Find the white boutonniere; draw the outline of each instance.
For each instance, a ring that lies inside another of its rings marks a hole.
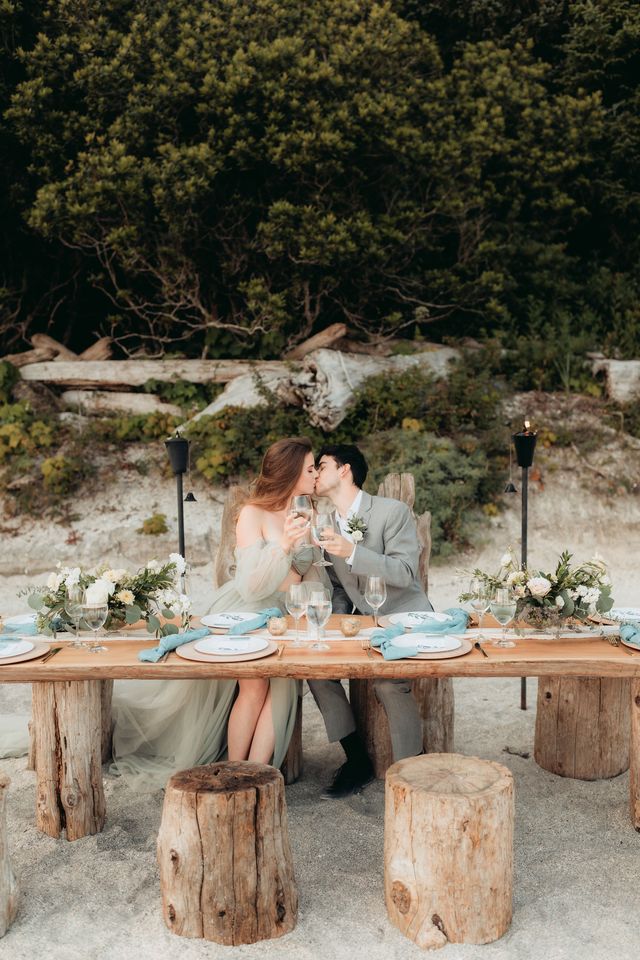
[[[367,526],[363,519],[357,515],[353,514],[347,522],[346,527],[351,536],[354,543],[358,543],[363,540],[364,535],[367,531]]]

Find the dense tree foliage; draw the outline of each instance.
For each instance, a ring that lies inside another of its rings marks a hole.
[[[640,134],[638,75],[640,8],[631,0],[391,0],[146,0],[51,0],[39,3],[0,2],[3,68],[0,80],[3,201],[1,299],[3,342],[48,326],[80,345],[96,330],[114,331],[125,348],[166,349],[170,343],[190,353],[276,355],[288,344],[340,319],[369,336],[403,330],[409,336],[502,332],[508,337],[554,328],[582,329],[628,354],[640,347],[638,205]]]

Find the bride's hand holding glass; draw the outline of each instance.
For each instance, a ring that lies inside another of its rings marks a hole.
[[[306,536],[310,525],[309,520],[297,512],[289,511],[285,517],[281,545],[285,552],[290,552],[292,548],[298,545]]]

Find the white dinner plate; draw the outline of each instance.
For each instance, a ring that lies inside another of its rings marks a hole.
[[[219,613],[209,614],[201,618],[201,622],[206,626],[220,629],[229,628],[256,618],[259,615],[255,612],[230,612],[228,613]]]
[[[4,625],[11,626],[19,627],[32,625],[35,621],[37,616],[34,612],[33,614],[26,614],[13,616],[8,618],[4,618]]]
[[[433,611],[418,611],[414,612],[402,612],[389,615],[388,619],[394,625],[399,624],[406,628],[412,628],[428,622],[444,623],[451,622],[453,619],[450,615]]]
[[[194,649],[200,653],[228,656],[234,654],[253,653],[266,649],[270,642],[263,637],[243,635],[231,637],[213,636],[206,637],[194,643]]]
[[[620,622],[640,622],[640,608],[625,607],[627,608],[614,608],[602,615],[606,618]]]
[[[437,636],[412,632],[411,635],[405,635],[393,638],[391,642],[394,647],[402,648],[411,647],[417,647],[419,653],[425,653],[442,652],[456,650],[462,646],[461,640],[458,636],[450,635],[441,635]]]
[[[0,659],[19,656],[34,649],[35,644],[32,641],[24,639],[8,640],[0,642]]]

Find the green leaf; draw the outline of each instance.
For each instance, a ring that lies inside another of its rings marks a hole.
[[[146,628],[148,633],[153,633],[157,632],[161,630],[161,624],[159,619],[154,615],[150,615],[148,619]]]
[[[136,622],[141,619],[142,613],[140,607],[134,604],[132,604],[125,607],[125,620],[127,624],[132,624]]]
[[[174,612],[173,612],[167,608],[161,610],[161,614],[165,619],[172,620],[175,616]]]
[[[31,594],[28,599],[28,604],[33,610],[39,611],[43,607],[44,603],[44,597],[39,594]]]
[[[161,635],[166,636],[173,635],[179,633],[179,629],[176,624],[168,623],[161,628]]]

